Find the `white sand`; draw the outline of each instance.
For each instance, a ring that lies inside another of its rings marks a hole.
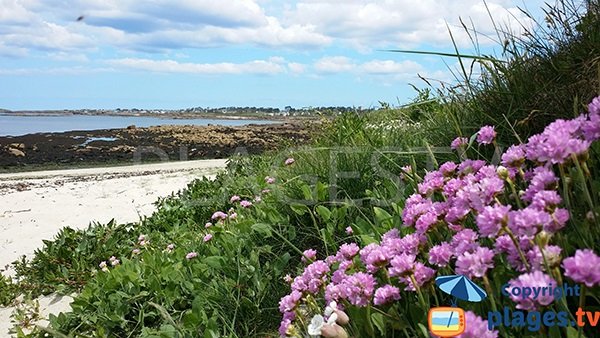
[[[196,178],[213,175],[225,165],[226,160],[201,160],[118,167],[66,170],[8,174],[0,174],[0,269],[23,255],[30,255],[38,248],[42,247],[44,239],[52,239],[59,229],[68,226],[78,229],[86,228],[92,221],[107,223],[113,218],[119,223],[134,222],[145,216],[151,215],[155,208],[153,204],[159,197],[167,196],[186,187],[189,182]],[[10,309],[0,308],[0,337],[8,337]],[[43,314],[68,309],[68,297],[53,304]],[[45,297],[40,300],[41,307],[48,306],[50,298]]]

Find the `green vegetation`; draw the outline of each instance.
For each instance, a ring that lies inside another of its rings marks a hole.
[[[526,140],[557,118],[569,119],[585,111],[587,104],[599,91],[600,20],[598,0],[585,2],[589,10],[584,12],[574,3],[564,1],[548,10],[548,27],[543,23],[523,38],[497,30],[507,60],[458,57],[465,72],[459,75],[460,87],[421,90],[413,103],[400,109],[388,108],[370,112],[347,112],[334,119],[323,121],[312,146],[258,156],[235,157],[215,180],[200,179],[190,183],[186,190],[157,202],[157,212],[135,224],[96,224],[81,232],[66,228],[28,260],[15,263],[17,282],[0,279],[0,303],[7,304],[20,292],[33,297],[50,292],[78,292],[72,312],[50,317],[51,331],[34,330],[31,335],[122,337],[231,337],[276,336],[281,319],[278,302],[290,289],[283,276],[300,274],[312,257],[303,257],[305,249],[316,248],[318,260],[336,253],[344,243],[355,242],[361,247],[380,242],[382,235],[392,229],[400,229],[403,235],[414,232],[411,227],[402,227],[406,198],[413,194],[426,169],[433,170],[446,160],[463,160],[446,148],[457,135],[470,137],[466,154],[473,159],[492,159],[495,148],[476,145],[475,134],[480,126],[496,125],[496,145],[503,147]],[[572,257],[576,249],[591,248],[598,254],[600,240],[594,212],[598,212],[599,155],[597,142],[585,156],[555,170],[561,178],[562,205],[572,212],[568,229],[554,236],[551,243],[562,247],[561,258]],[[386,308],[346,306],[351,322],[347,329],[361,336],[428,336],[423,318],[429,305],[450,300],[438,292],[425,293],[402,292],[402,300]],[[510,269],[503,256],[498,255],[494,272],[488,276],[495,290],[519,273]],[[567,330],[546,332],[531,336],[574,337],[592,332]],[[600,294],[597,287],[588,289],[587,309],[598,309]],[[325,307],[318,295],[304,298],[307,313]],[[446,229],[430,234],[432,244],[448,239],[452,232]],[[517,208],[519,202],[508,189],[498,199]],[[481,316],[497,304],[487,299],[484,305],[472,308]],[[469,74],[467,60],[483,67],[483,76]],[[511,337],[523,337],[526,331],[513,330]],[[519,177],[518,188],[524,188],[528,180]],[[463,226],[475,228],[473,216]],[[402,169],[409,164],[413,168],[410,175]],[[443,268],[439,274],[450,274],[453,269]],[[503,299],[501,304],[514,307],[509,299]],[[253,204],[243,206],[234,196]],[[494,242],[485,238],[481,244],[489,246]],[[566,304],[572,310],[578,299]],[[294,163],[284,164],[287,158],[294,158]]]

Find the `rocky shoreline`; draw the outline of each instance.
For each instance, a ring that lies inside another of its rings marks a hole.
[[[226,158],[237,152],[255,154],[288,146],[295,146],[308,142],[310,135],[306,122],[262,125],[248,125],[236,127],[216,126],[162,126],[139,128],[133,126],[123,129],[116,129],[85,131],[73,131],[61,133],[41,133],[10,137],[0,137],[0,170],[27,170],[45,166],[64,166],[94,164],[121,163],[128,164],[146,162]]]

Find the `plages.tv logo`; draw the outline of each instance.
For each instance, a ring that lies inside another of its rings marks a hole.
[[[457,307],[457,299],[472,302],[479,302],[487,297],[487,293],[480,287],[464,275],[452,275],[448,276],[441,276],[436,278],[435,282],[439,289],[453,297],[452,307],[437,307],[429,309],[428,318],[428,326],[431,333],[437,336],[444,338],[454,337],[463,333],[467,325],[465,318],[465,311],[461,308]]]

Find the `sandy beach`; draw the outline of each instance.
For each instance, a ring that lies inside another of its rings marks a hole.
[[[225,166],[226,160],[207,160],[172,162],[104,168],[99,168],[0,174],[0,267],[4,267],[23,255],[30,255],[43,244],[42,240],[52,239],[59,229],[66,226],[78,229],[86,228],[93,220],[104,224],[113,218],[120,223],[133,222],[151,214],[155,208],[153,204],[159,197],[167,196],[186,187],[189,182],[196,178],[213,175]],[[40,301],[42,315],[68,309],[68,298],[58,300],[51,297],[44,297]],[[0,308],[0,337],[9,337],[8,330],[10,326],[10,308]],[[11,274],[10,269],[3,274]]]

